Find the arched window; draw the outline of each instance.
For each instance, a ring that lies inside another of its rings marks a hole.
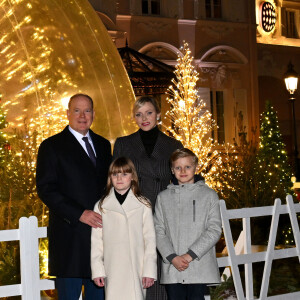
[[[160,0],[142,0],[142,14],[153,15],[160,15]]]

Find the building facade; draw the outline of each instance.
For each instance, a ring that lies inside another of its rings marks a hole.
[[[289,1],[277,0],[251,0],[121,0],[117,1],[107,0],[89,0],[106,26],[117,47],[124,47],[127,39],[129,47],[171,65],[175,65],[177,56],[184,41],[188,42],[193,55],[196,68],[200,75],[198,86],[199,95],[206,103],[219,127],[215,135],[219,142],[231,142],[239,139],[239,133],[246,131],[248,138],[252,136],[252,128],[259,128],[259,115],[263,110],[265,101],[270,99],[278,113],[283,135],[290,150],[292,143],[290,106],[288,102],[288,95],[284,87],[283,76],[289,61],[293,63],[296,71],[300,72],[300,41],[299,37],[300,15],[300,0]],[[276,16],[263,25],[261,16],[263,4]],[[161,94],[162,111],[167,110],[166,96]],[[300,107],[297,102],[296,107],[298,126],[300,117]]]
[[[275,13],[275,18],[273,28],[265,30],[262,22],[263,6],[264,1],[256,0],[257,41],[257,54],[258,58],[257,62],[258,76],[259,104],[260,113],[264,108],[265,100],[269,100],[277,111],[280,124],[280,129],[289,152],[291,154],[293,146],[293,135],[291,105],[288,100],[289,96],[283,80],[284,75],[290,62],[294,65],[295,70],[300,73],[300,0],[288,1],[268,1]],[[296,93],[295,108],[296,116],[298,139],[298,146],[300,141],[300,96],[299,87]]]

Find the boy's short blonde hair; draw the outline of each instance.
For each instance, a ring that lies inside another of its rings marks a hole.
[[[174,151],[171,155],[170,160],[171,166],[173,166],[173,163],[180,158],[188,157],[192,157],[193,161],[196,166],[198,165],[198,158],[192,151],[187,148],[181,148],[183,149],[178,149]]]

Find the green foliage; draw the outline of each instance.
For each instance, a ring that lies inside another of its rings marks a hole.
[[[288,163],[286,150],[279,130],[277,114],[268,102],[266,105],[266,111],[262,114],[259,146],[253,142],[254,138],[249,142],[245,139],[241,140],[240,144],[234,143],[222,157],[222,164],[218,171],[213,179],[220,183],[217,190],[219,194],[220,198],[224,199],[228,208],[236,208],[253,207],[273,205],[276,198],[280,198],[284,202],[287,194],[292,194],[291,170]],[[255,135],[255,129],[251,132]]]
[[[259,145],[249,142],[245,138],[241,140],[240,144],[235,143],[222,158],[222,165],[216,174],[215,180],[220,183],[217,190],[220,197],[226,201],[227,208],[234,209],[249,207],[269,206],[273,205],[276,198],[280,198],[284,202],[287,194],[293,194],[292,187],[290,167],[288,163],[284,144],[281,137],[278,124],[278,119],[276,113],[269,103],[267,103],[265,112],[262,114],[261,123]],[[271,217],[252,218],[251,224],[252,244],[267,244],[268,237],[271,221]],[[282,230],[287,230],[290,225],[284,217],[281,217],[279,227]],[[240,232],[241,228],[240,222],[236,222],[232,221],[234,231]],[[282,241],[291,240],[285,237],[286,233],[282,233],[282,236],[277,236],[277,243],[282,243]],[[254,129],[251,133],[255,134]],[[255,140],[252,137],[251,141]]]
[[[28,127],[24,123],[24,130],[11,130],[9,134],[4,133],[1,129],[5,128],[7,125],[5,118],[1,111],[0,107],[0,196],[0,218],[1,216],[0,230],[14,229],[19,228],[19,219],[23,216],[29,217],[34,214],[38,218],[40,225],[45,226],[47,221],[47,210],[45,206],[39,199],[36,192],[35,181],[35,171],[37,151],[37,133],[29,134]],[[20,276],[19,272],[20,268],[19,246],[18,242],[4,242],[0,244],[0,285],[16,284],[20,282]],[[44,250],[46,243],[42,242],[41,249]]]
[[[36,146],[36,134],[29,136],[27,132],[15,130],[13,135],[12,133],[9,139],[9,142],[11,146],[11,150],[6,152],[3,161],[3,165],[0,169],[1,182],[0,183],[0,213],[2,221],[0,226],[0,230],[7,229],[18,228],[18,224],[19,218],[23,216],[28,217],[32,215],[37,216],[40,222],[45,219],[41,217],[44,215],[44,206],[37,196],[35,184],[35,171],[37,147]]]
[[[220,198],[225,200],[228,209],[233,209],[237,208],[258,206],[259,202],[260,202],[257,196],[258,192],[258,183],[253,166],[255,165],[257,149],[256,145],[251,142],[246,142],[239,145],[236,143],[223,154],[221,166],[215,174],[214,180],[220,183],[217,189]]]
[[[210,287],[210,295],[212,300],[225,300],[230,297],[234,297],[236,298],[235,288],[234,287],[233,278],[231,277],[227,278],[226,274],[225,276],[224,274],[223,277],[224,281],[220,284],[215,287]]]
[[[19,251],[19,243],[17,242],[9,242],[3,243],[4,242],[0,243],[0,285],[7,285],[20,283],[20,276],[19,272],[20,268]]]

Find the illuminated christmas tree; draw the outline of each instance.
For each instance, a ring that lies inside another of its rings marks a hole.
[[[276,112],[268,100],[265,105],[265,111],[262,113],[260,123],[260,138],[258,152],[256,157],[255,170],[255,175],[257,186],[257,198],[259,202],[256,206],[273,205],[275,199],[279,198],[284,202],[287,194],[294,194],[292,190],[291,174],[291,168],[289,164],[285,145],[283,142],[279,127],[278,117]],[[278,228],[281,234],[278,234],[276,244],[295,244],[291,232],[291,226],[289,218],[286,214],[280,217]],[[267,229],[265,224],[260,224],[257,220],[257,232],[261,232],[260,228],[263,226]],[[265,236],[265,240],[267,240],[268,236]],[[268,227],[270,223],[270,219],[268,223]]]
[[[261,118],[260,137],[258,146],[253,142],[255,139],[251,138],[249,142],[246,140],[238,145],[237,143],[231,146],[223,157],[222,165],[215,174],[214,180],[218,182],[217,190],[220,197],[226,201],[228,208],[235,208],[252,207],[273,205],[276,198],[280,198],[283,202],[287,194],[292,194],[291,170],[288,163],[286,150],[280,134],[277,115],[270,103],[266,103],[266,109]]]
[[[266,190],[264,197],[270,197],[273,202],[275,198],[285,199],[287,193],[292,194],[291,169],[289,164],[285,145],[283,142],[279,127],[277,113],[271,105],[270,102],[266,102],[265,110],[261,116],[260,139],[259,148],[257,157],[256,170],[257,174],[262,174],[259,184],[259,190]]]
[[[198,73],[193,65],[193,58],[186,42],[184,44],[181,55],[178,56],[175,72],[176,78],[172,80],[173,84],[169,87],[168,92],[169,97],[167,99],[170,104],[170,109],[165,116],[170,120],[171,125],[165,129],[170,133],[186,147],[193,151],[199,158],[198,170],[208,183],[212,184],[210,174],[216,170],[215,165],[220,158],[217,151],[214,148],[215,144],[211,136],[215,123],[210,112],[206,108],[204,101],[201,100],[197,92],[196,84],[199,78]]]

